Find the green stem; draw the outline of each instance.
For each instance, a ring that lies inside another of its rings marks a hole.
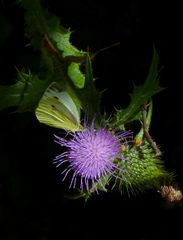
[[[144,131],[144,138],[146,138],[146,139],[149,143],[154,151],[155,151],[156,155],[156,156],[160,156],[161,154],[161,152],[154,141],[153,140],[150,134],[149,133],[149,124],[151,124],[147,122],[148,118],[147,113],[147,104],[145,103],[143,107],[142,114],[143,129]],[[152,111],[151,110],[150,115],[152,115]],[[149,118],[149,122],[150,120],[152,118]]]
[[[152,115],[152,111],[153,105],[152,100],[151,100],[148,105],[148,106],[146,104],[146,109],[147,113],[146,118],[146,123],[147,129],[149,129],[151,122]],[[143,124],[139,132],[135,137],[136,142],[137,140],[142,142],[144,135],[144,129]],[[147,112],[147,107],[148,107],[148,111]]]

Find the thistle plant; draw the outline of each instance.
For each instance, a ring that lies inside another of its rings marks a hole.
[[[61,146],[67,147],[67,151],[56,157],[54,161],[58,167],[66,162],[69,162],[69,166],[61,173],[64,174],[63,181],[68,174],[71,170],[73,175],[71,181],[70,186],[76,187],[76,182],[77,178],[80,178],[80,188],[83,192],[84,189],[93,191],[94,190],[98,191],[96,184],[98,184],[105,192],[106,190],[105,186],[108,182],[108,176],[112,176],[118,178],[119,173],[124,171],[122,166],[120,169],[115,162],[116,158],[122,163],[125,159],[121,153],[121,146],[124,141],[130,133],[128,132],[123,132],[119,134],[115,135],[115,132],[108,131],[102,128],[95,130],[93,123],[90,128],[85,127],[83,131],[79,131],[71,135],[73,136],[68,140],[55,136],[57,143]]]
[[[110,191],[116,189],[122,193],[130,195],[134,193],[140,193],[148,189],[153,189],[160,192],[163,197],[169,195],[177,196],[176,194],[169,194],[174,188],[170,186],[174,181],[172,172],[167,171],[163,161],[161,151],[151,136],[149,132],[152,115],[152,104],[154,95],[161,91],[159,80],[159,57],[155,48],[153,48],[152,59],[148,74],[142,85],[134,86],[129,105],[124,109],[116,109],[114,114],[104,113],[101,108],[101,101],[102,95],[96,88],[92,69],[91,54],[87,51],[80,50],[71,44],[70,39],[71,31],[62,26],[59,18],[41,7],[40,0],[18,0],[18,7],[23,7],[25,14],[25,34],[29,39],[29,46],[39,51],[40,55],[38,70],[34,71],[17,70],[17,76],[15,84],[10,86],[0,86],[0,110],[13,106],[16,107],[19,113],[30,111],[35,114],[39,122],[55,128],[55,133],[54,140],[60,147],[60,153],[53,155],[53,164],[58,168],[63,180],[70,177],[70,183],[68,188],[74,188],[78,193],[78,197],[82,196],[87,198],[96,192],[100,194],[100,191]],[[137,130],[129,129],[130,123],[140,123],[140,129]],[[61,137],[57,129],[65,131],[65,136]],[[179,190],[179,197],[166,199],[180,200],[182,196]]]

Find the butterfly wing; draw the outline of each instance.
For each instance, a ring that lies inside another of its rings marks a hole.
[[[37,118],[40,122],[53,127],[57,128],[61,128],[66,130],[75,131],[79,130],[81,128],[80,123],[80,118],[79,113],[76,106],[74,102],[70,96],[66,91],[61,90],[58,84],[56,83],[52,83],[45,92],[39,103],[39,104],[36,110],[36,116]]]

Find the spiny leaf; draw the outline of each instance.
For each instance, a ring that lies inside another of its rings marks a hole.
[[[61,32],[61,30],[57,29],[51,29],[53,30],[49,31],[49,37],[55,42],[58,49],[62,52],[62,56],[64,57],[69,56],[85,56],[85,53],[81,51],[80,51],[70,43],[70,37],[71,33],[69,31],[65,33]]]
[[[75,86],[79,88],[83,88],[84,87],[85,77],[83,73],[82,73],[80,69],[79,64],[75,63],[71,63],[68,67],[68,75],[73,82],[74,82]]]
[[[116,116],[117,122],[117,126],[119,127],[126,123],[134,120],[141,109],[142,105],[150,99],[150,97],[151,97],[162,89],[159,85],[158,76],[158,68],[159,58],[157,53],[155,49],[154,49],[152,61],[148,75],[144,83],[140,86],[134,86],[134,89],[132,94],[131,95],[131,101],[129,105],[126,109],[117,110]]]
[[[61,59],[67,56],[80,57],[85,57],[86,53],[77,49],[76,47],[71,44],[70,39],[71,31],[63,27],[60,23],[60,19],[46,10],[42,8],[39,0],[19,0],[19,1],[26,11],[25,14],[26,27],[27,35],[31,34],[30,35],[32,45],[36,48],[41,49],[43,47],[49,48],[48,51],[52,51],[52,53],[57,54]]]
[[[0,94],[1,98],[0,105],[0,110],[4,109],[9,107],[16,106],[18,112],[33,111],[35,108],[42,94],[48,85],[47,81],[40,80],[38,77],[31,74],[30,73],[18,72],[17,77],[17,81],[14,85],[8,86],[0,86]]]
[[[43,73],[45,72],[44,78],[47,78],[47,76],[54,81],[62,82],[63,84],[71,84],[70,88],[82,88],[84,85],[84,75],[80,69],[80,64],[85,58],[86,53],[77,49],[76,47],[71,44],[70,39],[71,31],[63,27],[60,22],[60,19],[46,10],[42,8],[39,0],[19,0],[19,1],[25,10],[26,34],[30,37],[32,46],[37,49],[41,51],[41,69]],[[79,62],[75,62],[76,57]],[[73,82],[74,86],[71,86]],[[69,83],[69,79],[71,82]]]
[[[25,84],[22,82],[17,82],[17,83],[11,86],[0,86],[0,98],[1,96],[0,103],[0,110],[10,107],[14,106],[18,106],[20,99],[21,93],[23,89]]]
[[[100,94],[96,89],[94,83],[91,60],[88,54],[86,57],[85,68],[85,82],[84,87],[80,92],[82,103],[87,116],[87,119],[89,122],[93,120],[94,116],[100,117]]]

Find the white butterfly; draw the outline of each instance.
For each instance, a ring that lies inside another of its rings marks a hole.
[[[50,84],[50,85],[46,90],[41,99],[35,112],[37,118],[40,122],[55,128],[61,128],[66,130],[73,131],[81,130],[83,128],[80,124],[80,115],[78,110],[73,100],[69,94],[65,91],[61,89],[58,83],[54,82]]]

